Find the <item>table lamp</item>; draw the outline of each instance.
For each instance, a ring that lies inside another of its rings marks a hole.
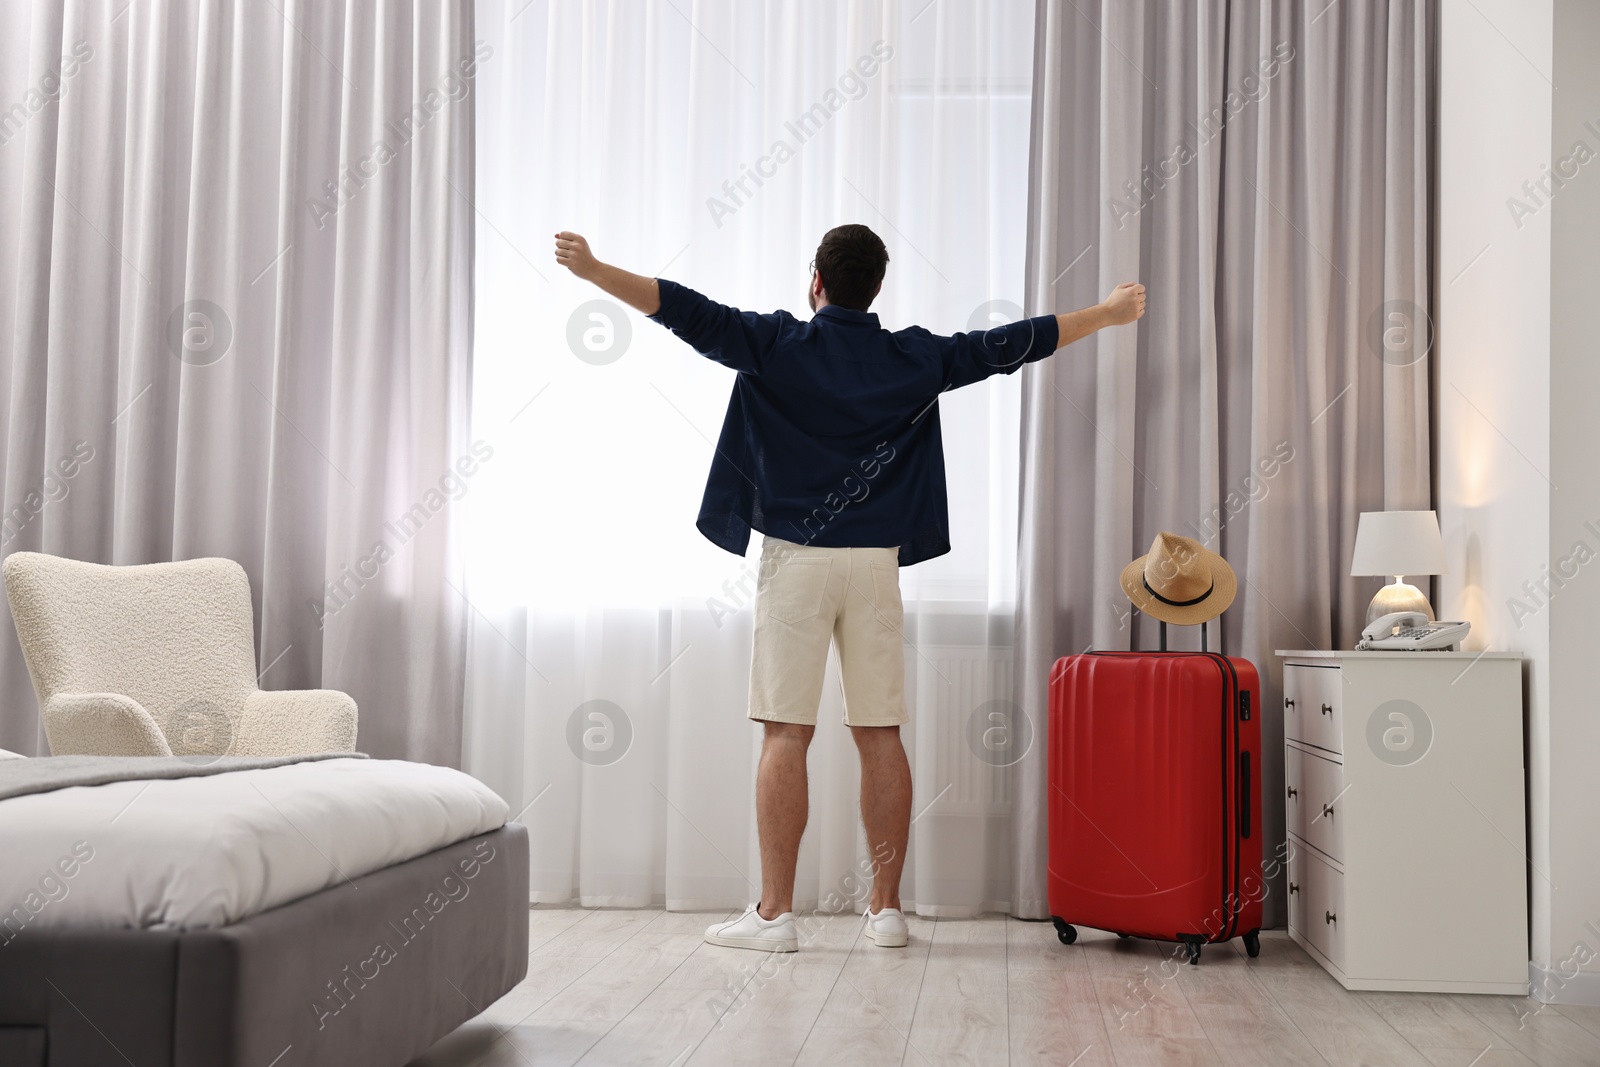
[[[1370,624],[1385,615],[1398,612],[1421,612],[1432,622],[1436,618],[1427,598],[1420,589],[1405,582],[1406,575],[1436,575],[1446,572],[1445,554],[1436,513],[1430,510],[1368,512],[1360,513],[1350,572],[1351,576],[1394,576],[1394,582],[1381,588],[1369,604],[1366,622]]]

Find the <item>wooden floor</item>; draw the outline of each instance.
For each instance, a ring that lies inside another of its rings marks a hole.
[[[540,908],[532,910],[529,976],[519,987],[415,1061],[413,1067],[527,1067],[557,1065],[817,1064],[1042,1064],[1099,1067],[1151,1065],[1372,1065],[1376,1067],[1558,1067],[1600,1064],[1600,1008],[1542,1007],[1524,998],[1423,994],[1350,993],[1342,989],[1280,931],[1264,934],[1261,956],[1249,961],[1239,942],[1208,947],[1196,968],[1179,964],[1172,947],[1083,930],[1076,946],[1061,946],[1051,925],[987,916],[969,921],[910,918],[910,947],[882,950],[860,936],[859,916],[827,918],[798,954],[770,955],[705,945],[701,931],[724,915]]]

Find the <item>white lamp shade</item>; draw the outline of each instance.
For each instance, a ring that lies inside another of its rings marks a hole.
[[[1350,572],[1351,576],[1382,576],[1431,575],[1446,573],[1446,559],[1436,513],[1431,511],[1389,511],[1360,513]]]

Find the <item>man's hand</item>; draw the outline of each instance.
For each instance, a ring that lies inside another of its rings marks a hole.
[[[641,276],[601,262],[594,257],[585,238],[570,231],[555,233],[555,256],[559,264],[568,268],[576,278],[591,282],[604,291],[648,315],[655,315],[661,308],[657,279]]]
[[[1103,328],[1130,323],[1142,317],[1145,311],[1145,288],[1142,283],[1133,282],[1117,285],[1102,303],[1076,311],[1057,315],[1058,335],[1057,349],[1062,348]]]
[[[1144,284],[1133,282],[1117,285],[1101,304],[1109,325],[1123,325],[1134,321],[1144,316],[1146,303],[1145,289]]]
[[[555,234],[555,255],[559,264],[566,267],[577,277],[584,280],[593,280],[601,264],[593,255],[585,238],[578,234],[568,231],[563,231]]]

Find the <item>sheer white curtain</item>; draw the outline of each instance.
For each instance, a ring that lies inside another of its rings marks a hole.
[[[868,223],[885,239],[893,262],[875,310],[891,330],[917,323],[946,334],[1021,315],[1034,7],[1026,1],[829,2],[478,0],[477,31],[497,57],[479,76],[474,434],[492,453],[470,485],[469,594],[473,607],[464,764],[520,808],[532,834],[532,889],[535,900],[720,909],[754,900],[759,883],[752,791],[759,730],[745,720],[755,554],[739,560],[707,543],[693,524],[733,377],[639,315],[618,308],[553,266],[551,234],[565,228],[586,234],[599,258],[685,283],[729,305],[806,314],[807,265],[824,230],[844,222]],[[913,724],[905,730],[918,796],[904,895],[923,914],[961,914],[1008,906],[1011,763],[1034,739],[1011,705],[1019,389],[1004,377],[942,398],[955,552],[903,572]],[[859,892],[858,770],[835,679],[830,678],[810,759],[812,814],[802,849],[797,907],[837,907]]]

